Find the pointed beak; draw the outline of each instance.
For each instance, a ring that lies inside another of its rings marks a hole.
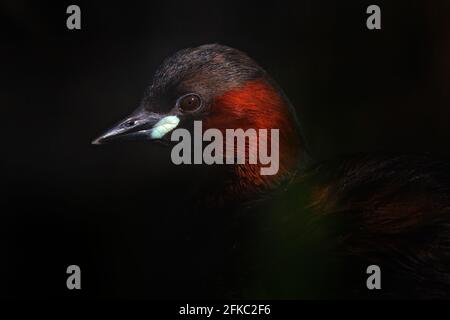
[[[154,140],[163,138],[168,133],[178,126],[180,120],[177,116],[171,115],[162,115],[157,113],[141,110],[134,113],[129,117],[110,129],[92,142],[94,145],[126,140]]]

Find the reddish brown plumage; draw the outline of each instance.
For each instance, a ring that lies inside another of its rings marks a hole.
[[[237,184],[229,187],[246,192],[251,192],[262,187],[267,187],[293,172],[299,161],[299,151],[301,147],[300,137],[296,129],[295,121],[288,102],[282,96],[269,82],[262,80],[250,81],[239,87],[231,90],[216,98],[208,116],[204,121],[204,128],[215,128],[221,130],[224,135],[226,129],[275,129],[279,129],[279,145],[280,163],[278,175],[272,176],[265,176],[260,174],[261,164],[248,164],[236,166],[234,171],[239,178]],[[269,151],[271,145],[270,134],[268,134],[267,146]],[[246,147],[246,154],[248,157],[249,145],[247,140]],[[246,187],[250,190],[242,190]]]

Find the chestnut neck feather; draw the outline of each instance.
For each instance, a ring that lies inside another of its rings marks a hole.
[[[268,144],[270,148],[270,129],[279,129],[279,169],[276,175],[260,175],[261,164],[238,164],[232,165],[231,170],[227,167],[229,174],[222,196],[227,197],[250,199],[254,196],[274,189],[284,181],[295,175],[300,159],[300,153],[302,145],[301,138],[292,108],[286,98],[267,80],[250,81],[241,86],[231,90],[216,98],[209,114],[204,123],[205,128],[215,128],[221,130],[224,134],[226,129],[268,129]],[[257,150],[249,150],[246,142],[246,152],[257,152]]]

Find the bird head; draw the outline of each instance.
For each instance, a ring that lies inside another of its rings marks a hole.
[[[213,128],[223,131],[227,129],[279,129],[280,169],[276,176],[280,177],[293,170],[301,159],[303,144],[294,110],[281,90],[265,71],[253,60],[241,51],[222,45],[212,44],[181,50],[165,60],[155,72],[152,83],[147,90],[138,108],[129,116],[93,141],[93,144],[102,144],[122,140],[141,140],[170,142],[170,137],[174,129],[181,128],[192,130],[194,121],[202,120],[203,130]],[[275,177],[259,177],[258,165],[235,165],[233,172],[240,180],[239,185],[250,185],[254,187],[270,184]]]

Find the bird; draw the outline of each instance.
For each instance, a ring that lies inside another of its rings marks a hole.
[[[450,291],[450,166],[448,161],[434,158],[427,154],[356,154],[318,161],[311,154],[302,126],[302,120],[291,102],[276,81],[254,60],[241,51],[221,44],[207,44],[196,47],[183,49],[164,60],[157,69],[138,109],[93,141],[95,145],[134,140],[141,140],[174,146],[170,136],[180,127],[192,133],[194,121],[201,121],[204,129],[271,129],[279,129],[279,171],[273,175],[260,175],[261,164],[239,163],[228,165],[209,165],[203,177],[194,177],[199,186],[192,188],[191,207],[215,210],[223,222],[232,221],[233,227],[226,232],[231,244],[224,252],[228,263],[228,276],[223,279],[231,287],[230,292],[219,297],[294,299],[299,298],[448,298]],[[381,288],[369,289],[367,267],[377,265],[381,271]],[[236,241],[243,234],[246,241]],[[246,152],[257,152],[249,147]]]

